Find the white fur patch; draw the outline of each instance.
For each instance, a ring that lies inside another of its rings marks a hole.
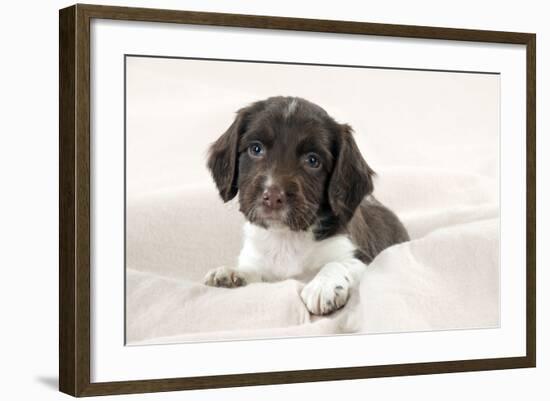
[[[345,305],[349,297],[352,288],[358,284],[366,266],[354,256],[356,248],[346,235],[338,235],[319,241],[315,240],[314,235],[311,231],[301,232],[291,231],[287,226],[274,226],[266,229],[247,222],[244,227],[244,244],[239,257],[237,271],[242,273],[248,282],[252,282],[250,278],[254,277],[259,281],[276,281],[292,278],[311,280],[303,289],[300,295],[307,308],[312,314],[321,315],[329,314]]]
[[[271,187],[274,183],[273,178],[271,174],[268,174],[265,181],[264,185],[264,189],[267,188]]]
[[[289,118],[295,111],[298,105],[298,101],[296,98],[292,98],[289,102],[284,114],[285,116],[285,118]]]
[[[271,227],[267,229],[246,222],[244,228],[244,244],[239,257],[238,264],[239,270],[248,271],[252,270],[258,272],[264,281],[274,281],[314,275],[326,265],[332,262],[337,262],[352,266],[359,262],[360,267],[365,265],[353,257],[356,248],[346,235],[338,235],[319,241],[315,240],[314,235],[311,231],[293,231],[285,226]],[[356,280],[356,267],[354,266],[351,278]]]
[[[349,273],[343,265],[339,263],[328,263],[319,273],[315,278],[304,287],[300,294],[303,301],[309,311],[316,315],[323,315],[328,314],[340,308],[345,305],[349,297],[352,284],[351,278],[349,277]]]
[[[301,275],[315,246],[312,232],[298,232],[292,231],[285,226],[273,226],[268,229],[256,226],[247,222],[244,227],[244,244],[240,254],[238,264],[240,270],[257,270],[264,281],[276,281]]]

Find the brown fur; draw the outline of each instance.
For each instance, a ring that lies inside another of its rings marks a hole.
[[[361,154],[353,138],[351,126],[344,124],[339,124],[320,107],[304,99],[285,97],[272,97],[239,110],[234,121],[225,133],[211,146],[207,163],[224,203],[239,195],[240,210],[250,222],[266,227],[272,223],[262,204],[262,193],[264,193],[267,177],[271,176],[284,193],[285,213],[277,215],[277,221],[296,231],[312,229],[318,241],[339,233],[348,233],[360,250],[357,256],[368,263],[381,251],[390,245],[408,240],[408,234],[398,218],[370,195],[374,188],[372,179],[374,172],[368,165]],[[314,168],[309,162],[312,154],[321,164]],[[255,150],[262,148],[263,154],[256,155]]]

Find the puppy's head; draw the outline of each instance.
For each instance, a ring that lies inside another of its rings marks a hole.
[[[250,222],[264,227],[284,226],[296,231],[314,229],[328,222],[333,226],[346,226],[363,198],[373,190],[372,178],[373,172],[362,157],[353,138],[350,126],[336,123],[321,107],[303,99],[292,97],[274,97],[253,104],[238,111],[235,120],[223,135],[211,146],[208,159],[208,165],[224,203],[239,195],[240,210]]]

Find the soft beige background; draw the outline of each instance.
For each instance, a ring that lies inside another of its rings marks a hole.
[[[480,172],[493,177],[497,174],[498,141],[499,81],[498,75],[467,74],[434,72],[289,65],[256,63],[205,61],[128,57],[127,63],[127,194],[129,199],[167,188],[210,184],[210,178],[204,166],[207,147],[230,125],[237,109],[257,100],[276,95],[300,96],[319,104],[338,121],[351,124],[356,132],[356,138],[367,160],[376,171],[388,166],[459,169],[466,172]]]
[[[126,342],[131,345],[242,338],[394,332],[498,327],[500,319],[499,288],[499,193],[498,189],[499,111],[499,75],[357,68],[129,57],[127,63],[127,262]],[[301,96],[319,104],[338,120],[353,125],[360,150],[377,173],[375,195],[401,216],[413,241],[385,250],[369,267],[361,286],[344,309],[328,317],[311,317],[298,296],[304,283],[290,280],[275,284],[260,283],[233,290],[212,288],[202,285],[202,278],[209,269],[221,265],[234,265],[242,242],[241,228],[243,221],[234,200],[224,206],[206,168],[205,157],[208,146],[230,125],[236,110],[256,100],[276,95]]]

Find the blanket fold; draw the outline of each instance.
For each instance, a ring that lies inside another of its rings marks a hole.
[[[258,283],[235,289],[210,288],[202,285],[202,278],[209,269],[222,265],[234,266],[241,246],[241,229],[243,221],[234,203],[223,205],[212,186],[172,188],[127,201],[126,345],[137,345],[202,341],[364,333],[376,333],[497,327],[500,323],[499,250],[499,223],[498,192],[494,190],[494,182],[487,176],[448,171],[432,172],[397,169],[379,172],[376,197],[398,213],[410,233],[411,241],[388,248],[368,266],[360,286],[343,309],[327,317],[310,316],[299,295],[304,283],[294,280],[271,283]]]

